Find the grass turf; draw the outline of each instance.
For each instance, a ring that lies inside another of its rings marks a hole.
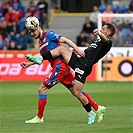
[[[132,83],[130,82],[89,82],[85,84],[84,90],[90,93],[90,94],[98,103],[106,106],[107,108],[103,122],[99,124],[95,123],[91,125],[87,125],[87,114],[83,108],[79,101],[70,94],[67,89],[60,84],[57,85],[51,89],[48,93],[48,100],[47,105],[45,111],[45,120],[43,124],[25,124],[24,121],[28,119],[32,118],[36,115],[37,111],[37,106],[38,94],[37,89],[41,82],[1,82],[0,89],[0,133],[30,133],[28,132],[35,133],[93,133],[129,133],[133,132],[132,127]]]

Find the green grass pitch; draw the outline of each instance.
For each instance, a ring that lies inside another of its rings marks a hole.
[[[87,125],[87,114],[78,100],[70,94],[70,93],[63,85],[59,84],[52,88],[48,93],[48,100],[47,105],[45,109],[45,120],[43,124],[25,124],[24,121],[28,119],[32,118],[36,115],[37,111],[37,107],[38,93],[37,89],[41,83],[39,82],[0,82],[0,133],[132,133],[133,131],[133,127],[132,129],[133,124],[132,103],[132,82],[87,82],[85,85],[84,90],[88,92],[98,103],[106,106],[107,108],[103,122],[99,124],[95,123],[91,125]]]

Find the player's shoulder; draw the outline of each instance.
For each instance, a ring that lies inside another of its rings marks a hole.
[[[48,30],[48,34],[47,32],[48,36],[54,36],[52,37],[56,36],[55,37],[59,35],[54,31],[50,30],[49,32]]]
[[[99,42],[103,44],[112,44],[113,43],[111,39],[106,39],[108,40],[104,41],[102,39],[96,42],[99,43]]]
[[[53,35],[55,32],[51,30],[49,31],[47,31],[48,36],[49,35]]]
[[[113,42],[111,39],[107,39],[106,43],[111,45]]]

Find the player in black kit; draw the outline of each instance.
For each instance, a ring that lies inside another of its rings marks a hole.
[[[55,58],[61,55],[62,55],[67,64],[75,71],[75,77],[76,81],[74,87],[76,93],[74,94],[76,95],[80,95],[82,91],[85,81],[87,76],[90,75],[93,65],[99,61],[103,56],[105,56],[112,46],[112,42],[110,39],[114,34],[115,33],[115,29],[114,25],[110,24],[111,23],[106,23],[101,29],[100,31],[97,29],[94,30],[93,33],[98,36],[97,40],[91,44],[90,44],[88,48],[83,51],[79,50],[79,48],[73,43],[68,39],[66,42],[62,41],[62,43],[66,43],[74,49],[74,52],[64,46],[60,46],[43,55],[40,56],[44,57],[42,59],[39,57],[32,57],[31,59],[27,58],[31,61],[37,64],[39,64],[43,61],[41,60],[51,59]],[[88,102],[89,101],[85,101],[84,107],[88,113],[89,112],[91,111],[91,108],[88,107],[90,106]],[[101,119],[103,119],[103,115],[99,114],[101,115]],[[77,55],[77,54],[81,56],[80,57],[78,56]],[[102,113],[104,114],[104,112],[99,112]],[[106,110],[102,110],[104,111]]]
[[[75,70],[75,78],[79,81],[83,83],[85,83],[85,80],[87,76],[91,73],[92,67],[95,63],[96,63],[104,56],[105,56],[112,46],[112,42],[110,39],[114,34],[115,33],[115,29],[114,25],[108,23],[104,25],[100,31],[97,30],[99,29],[95,29],[93,32],[95,35],[99,35],[98,36],[97,40],[90,44],[88,48],[84,50],[84,53],[77,48],[77,46],[73,46],[72,44],[71,48],[72,46],[75,52],[77,53],[73,52],[67,48],[63,46],[61,46],[43,55],[42,54],[43,60],[48,59],[55,58],[59,56],[60,55],[62,55],[68,65],[74,70]],[[76,55],[77,54],[81,55],[81,57],[79,57]]]

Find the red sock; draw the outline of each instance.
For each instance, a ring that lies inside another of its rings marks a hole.
[[[96,110],[98,109],[98,105],[89,94],[83,91],[82,92],[82,93],[88,100],[91,106]]]
[[[40,118],[44,117],[43,116],[44,111],[47,101],[47,95],[45,94],[39,94],[38,107],[38,111],[37,116]]]

